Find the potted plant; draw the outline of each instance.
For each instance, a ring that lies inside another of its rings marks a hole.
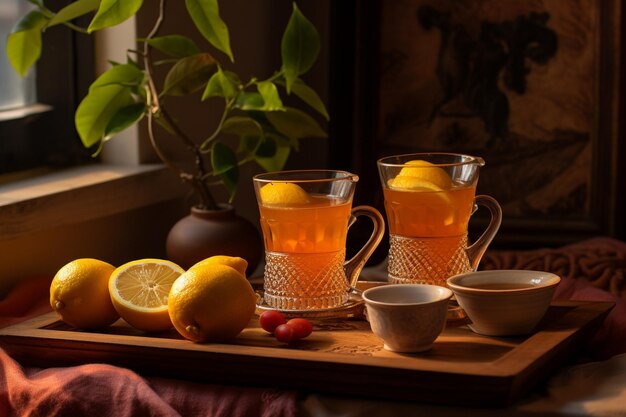
[[[280,47],[282,60],[280,68],[266,78],[254,78],[244,81],[228,67],[236,60],[230,46],[229,29],[220,17],[218,0],[185,0],[185,6],[196,28],[211,48],[208,52],[190,38],[179,34],[161,34],[160,30],[166,17],[164,0],[153,3],[159,10],[151,31],[137,41],[138,49],[127,51],[127,62],[116,62],[93,82],[75,113],[75,125],[83,145],[98,154],[106,142],[117,133],[145,119],[150,142],[156,154],[167,167],[194,190],[197,200],[190,215],[174,226],[168,238],[167,249],[169,257],[184,267],[217,251],[227,255],[241,250],[252,266],[260,259],[262,248],[257,230],[248,222],[235,216],[231,205],[216,200],[209,185],[218,182],[228,191],[231,203],[239,178],[239,166],[253,161],[265,170],[281,170],[291,151],[298,148],[298,140],[304,137],[327,137],[324,131],[311,115],[283,104],[284,95],[293,94],[326,119],[328,114],[320,96],[300,78],[316,61],[320,46],[317,30],[293,2],[293,11],[283,34]],[[143,0],[77,0],[56,11],[49,9],[42,0],[27,0],[36,7],[24,15],[8,37],[6,47],[9,60],[19,74],[24,75],[40,56],[43,32],[52,26],[63,25],[72,30],[88,34],[117,25],[134,16],[143,5]],[[200,140],[191,137],[167,107],[168,99],[175,96],[190,96],[201,101],[220,99],[224,106],[218,124]],[[154,133],[157,128],[163,129],[188,152],[191,168],[176,163],[162,149]],[[74,20],[82,16],[91,17],[88,27],[79,27]],[[225,142],[224,135],[238,136],[236,150]],[[155,70],[164,68],[166,72],[164,82],[156,83]],[[247,241],[246,245],[228,244],[228,236]],[[198,231],[209,218],[208,236]],[[255,237],[243,238],[241,233],[253,233]],[[231,223],[236,226],[217,229]]]

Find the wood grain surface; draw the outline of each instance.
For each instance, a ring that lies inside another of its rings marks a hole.
[[[63,323],[52,313],[0,330],[0,346],[23,365],[43,366],[67,366],[93,362],[108,363],[133,369],[145,375],[155,375],[216,383],[285,388],[353,396],[362,396],[455,405],[504,406],[518,399],[543,380],[575,353],[586,335],[598,325],[614,304],[603,302],[561,302],[553,304],[535,333],[526,337],[495,338],[477,335],[462,323],[450,323],[429,351],[417,354],[400,354],[384,350],[382,342],[371,332],[368,321],[361,319],[315,321],[315,331],[307,338],[288,345],[281,343],[260,328],[256,316],[242,333],[229,344],[196,344],[181,338],[174,330],[158,334],[146,334],[131,328],[122,320],[107,328],[97,331],[79,331]]]

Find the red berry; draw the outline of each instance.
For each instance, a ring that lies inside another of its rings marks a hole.
[[[305,338],[312,333],[313,327],[311,323],[307,320],[303,318],[296,318],[289,320],[286,324],[287,326],[293,329],[294,339],[300,339]]]
[[[275,328],[274,334],[277,340],[284,343],[288,343],[294,340],[294,331],[291,327],[286,324],[282,324]]]
[[[259,322],[262,328],[266,331],[270,333],[274,333],[276,328],[281,325],[286,323],[284,316],[280,312],[273,310],[269,310],[262,313],[259,318]]]

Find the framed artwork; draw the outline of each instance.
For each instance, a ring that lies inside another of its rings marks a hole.
[[[479,179],[478,193],[492,195],[503,207],[504,222],[495,244],[508,247],[558,245],[596,235],[624,236],[622,216],[625,168],[618,169],[624,146],[619,140],[621,107],[620,65],[622,28],[620,1],[584,0],[395,0],[371,2],[356,2],[353,32],[355,80],[351,94],[354,114],[337,115],[348,122],[353,126],[350,147],[342,150],[353,155],[350,168],[367,174],[361,176],[373,191],[379,183],[373,165],[382,156],[418,152],[454,152],[481,156],[486,162]],[[477,231],[482,228],[486,219],[479,211],[470,223]],[[379,191],[373,199],[382,209],[382,197]]]

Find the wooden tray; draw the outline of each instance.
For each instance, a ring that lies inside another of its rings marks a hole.
[[[472,332],[464,325],[450,325],[436,341],[432,350],[421,354],[398,354],[382,350],[382,342],[372,334],[366,321],[357,319],[316,322],[316,329],[310,337],[289,345],[281,344],[261,329],[256,318],[231,344],[195,344],[183,339],[174,331],[157,335],[146,335],[131,328],[121,320],[109,328],[96,332],[77,331],[64,324],[52,313],[0,330],[0,345],[21,364],[46,367],[102,362],[130,368],[147,375],[156,375],[217,383],[297,389],[345,395],[374,397],[455,405],[503,406],[515,401],[548,376],[571,355],[586,333],[597,326],[614,304],[603,302],[565,302],[552,304],[537,333],[529,337],[499,338],[480,336]]]

